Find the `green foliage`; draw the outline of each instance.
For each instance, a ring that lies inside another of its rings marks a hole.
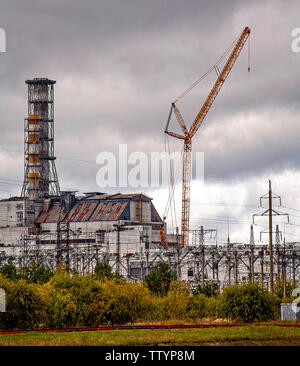
[[[211,318],[219,318],[223,315],[221,314],[220,299],[217,297],[211,297],[207,298],[205,313],[206,317]]]
[[[164,313],[165,313],[164,317],[167,319],[183,319],[187,317],[187,313],[190,296],[190,287],[188,283],[181,281],[172,281],[170,284],[170,289],[165,299]]]
[[[19,276],[24,279],[31,283],[45,283],[49,281],[53,275],[53,272],[49,266],[39,266],[34,262],[36,261],[31,261],[29,265],[25,268],[21,268]]]
[[[257,285],[258,284],[250,284],[236,285],[226,287],[220,297],[220,311],[223,316],[232,320],[242,321],[248,323],[258,321],[263,321],[278,318],[279,300],[276,296],[272,295]]]
[[[48,310],[50,326],[57,328],[78,325],[78,326],[85,325],[90,325],[91,319],[89,308],[94,294],[99,290],[100,286],[95,279],[90,276],[85,276],[76,274],[72,275],[68,274],[63,267],[59,267],[55,272],[49,283],[49,289],[51,297],[49,310]]]
[[[190,293],[190,284],[187,282],[183,281],[179,281],[175,280],[177,281],[173,281],[170,283],[170,287],[168,295],[170,294],[170,296],[177,295],[184,295],[188,296]]]
[[[175,281],[176,279],[176,273],[170,270],[168,265],[165,263],[159,263],[152,271],[149,275],[145,276],[145,282],[151,293],[161,296],[166,296],[170,288],[171,281]]]
[[[5,329],[15,329],[38,328],[43,321],[42,302],[41,297],[35,285],[27,283],[24,279],[16,281],[0,281],[0,287],[4,288],[6,292],[6,312],[1,314],[0,321],[0,328]]]
[[[101,288],[94,296],[90,308],[93,318],[93,324],[97,325],[105,323],[114,324],[123,324],[129,322],[133,322],[139,319],[144,319],[146,314],[149,314],[150,308],[150,295],[148,289],[140,283],[135,283],[112,281],[101,283]]]
[[[208,283],[203,286],[202,285],[198,285],[193,291],[194,296],[195,295],[198,294],[202,294],[208,297],[217,296],[219,293],[218,285],[215,283]]]
[[[11,288],[12,282],[12,280],[11,280],[5,276],[1,273],[0,274],[0,288],[4,289],[6,293],[7,291],[8,293],[10,286]]]
[[[118,279],[122,279],[122,276],[116,272],[114,272],[113,273],[112,268],[107,261],[101,261],[100,263],[99,261],[95,267],[95,277],[100,280],[107,280]]]
[[[188,308],[189,309],[188,313],[188,317],[195,319],[208,318],[215,319],[220,317],[220,298],[215,296],[213,297],[208,297],[206,296],[202,293],[196,293],[191,297]]]
[[[35,261],[31,261],[29,265],[18,270],[15,265],[11,263],[3,265],[0,270],[0,273],[5,277],[15,281],[22,279],[26,280],[27,282],[34,283],[44,283],[48,282],[53,275],[53,272],[49,266],[37,266]]]
[[[0,269],[0,273],[5,277],[12,280],[16,280],[20,277],[17,269],[15,265],[11,263],[6,263],[8,264],[4,264]]]
[[[174,280],[175,274],[165,265],[157,266],[144,283],[135,283],[123,280],[109,279],[111,272],[107,265],[103,266],[99,276],[81,275],[74,272],[68,273],[65,267],[59,266],[48,282],[36,275],[37,269],[33,263],[30,267],[31,271],[26,272],[26,279],[18,279],[12,266],[5,266],[4,274],[0,274],[0,287],[6,291],[7,303],[7,313],[0,313],[0,329],[59,328],[81,326],[96,326],[108,324],[124,324],[129,322],[178,320],[210,318],[228,318],[234,320],[248,322],[263,321],[276,318],[279,314],[279,299],[262,289],[256,284],[248,284],[231,286],[224,289],[222,294],[217,296],[210,296],[213,292],[209,289],[198,288],[192,295],[188,282]],[[25,275],[22,271],[17,275]],[[202,291],[206,292],[207,296]]]
[[[49,324],[50,328],[57,328],[57,329],[66,327],[77,326],[81,325],[77,318],[77,305],[69,292],[55,292],[52,301],[51,315],[52,315],[49,319]]]
[[[207,302],[208,298],[203,294],[196,294],[191,297],[189,303],[188,307],[189,311],[189,317],[193,319],[200,319],[206,317],[207,313],[206,312]]]
[[[283,281],[278,282],[280,283],[276,283],[274,290],[274,294],[283,301],[284,292],[283,285]],[[292,282],[287,282],[286,285],[286,297],[289,298],[292,296],[292,291],[298,286],[294,286]]]

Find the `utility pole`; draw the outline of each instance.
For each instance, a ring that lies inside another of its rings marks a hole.
[[[285,237],[284,239],[284,245],[282,259],[282,273],[283,289],[283,298],[286,298],[286,266],[285,249]]]
[[[205,282],[205,260],[204,243],[204,235],[203,226],[201,226],[200,231],[200,239],[201,257],[201,276],[202,286],[204,286]]]
[[[146,275],[149,275],[149,249],[146,249]]]
[[[235,264],[234,269],[235,267],[235,284],[238,284],[238,255],[236,251],[234,254]]]
[[[130,258],[127,254],[126,259],[127,267],[126,265],[127,271],[127,278],[130,278],[130,271],[129,260]]]
[[[281,213],[277,211],[272,208],[272,200],[275,199],[279,199],[279,206],[281,206],[281,197],[273,193],[272,194],[272,189],[271,180],[269,180],[269,188],[268,193],[261,197],[260,198],[260,205],[262,208],[262,200],[264,199],[268,199],[268,209],[262,213],[258,214],[253,214],[253,224],[254,222],[254,217],[257,216],[268,216],[269,225],[268,229],[269,237],[269,258],[270,264],[269,273],[270,283],[269,288],[271,293],[273,293],[274,289],[273,274],[273,242],[272,217],[275,216],[280,216],[284,215],[287,216],[288,223],[289,221],[289,215],[285,213]]]
[[[227,266],[228,274],[228,284],[230,287],[231,283],[231,252],[230,247],[231,247],[229,234],[228,233],[227,248],[227,260],[228,268]]]
[[[277,270],[277,281],[278,287],[280,284],[280,236],[281,232],[279,231],[279,227],[280,226],[276,225],[276,252]]]
[[[270,279],[270,291],[272,295],[274,290],[273,286],[273,252],[272,233],[272,191],[271,180],[269,180],[269,224],[269,251],[270,271],[270,275],[269,273]]]
[[[215,278],[215,263],[214,258],[214,254],[213,252],[211,256],[212,262],[212,275],[214,281]]]
[[[294,288],[296,285],[296,269],[295,262],[296,256],[294,252],[292,255],[292,283]]]
[[[249,275],[250,281],[252,284],[254,281],[254,248],[255,244],[254,237],[254,232],[253,225],[251,225],[250,230],[250,250],[249,265],[249,269],[250,277]]]
[[[116,271],[119,275],[120,273],[120,263],[121,265],[120,258],[120,231],[125,231],[124,224],[117,223],[119,224],[112,225],[115,227],[115,231],[117,231],[117,243],[116,260]]]
[[[260,259],[261,257],[260,261],[261,277],[261,287],[263,290],[264,286],[264,250],[262,249],[260,253]]]

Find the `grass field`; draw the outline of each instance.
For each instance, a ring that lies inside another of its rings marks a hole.
[[[152,330],[127,330],[97,331],[77,333],[41,333],[35,332],[16,334],[10,334],[0,335],[0,346],[122,346],[145,345],[153,346],[162,345],[277,345],[287,345],[300,346],[300,328],[287,328],[275,326],[242,326],[233,328],[214,328],[192,329]]]

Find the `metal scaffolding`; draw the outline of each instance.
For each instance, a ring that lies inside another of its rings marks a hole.
[[[121,248],[127,244],[120,241],[120,231],[127,231],[122,225],[118,226],[108,231],[94,232],[75,232],[58,224],[56,236],[52,233],[23,236],[17,244],[11,247],[10,253],[0,255],[0,266],[6,263],[13,263],[19,267],[27,267],[31,261],[35,261],[38,265],[48,265],[54,270],[59,263],[64,263],[68,270],[74,270],[82,274],[93,273],[95,267],[98,262],[105,260],[111,265],[114,270],[125,277],[138,281],[143,280],[159,262],[167,263],[177,274],[178,279],[189,281],[193,287],[210,283],[215,283],[221,288],[228,285],[246,282],[259,282],[265,289],[270,289],[270,268],[269,245],[260,245],[254,244],[253,235],[253,227],[251,227],[249,243],[231,243],[229,239],[226,244],[205,244],[206,235],[216,236],[215,230],[206,230],[202,227],[198,230],[191,232],[191,236],[196,238],[194,244],[182,249],[179,236],[177,245],[165,248],[151,246],[147,231],[143,231],[140,238],[140,245],[146,249],[135,253],[127,253]],[[287,282],[300,283],[300,243],[294,242],[287,243],[281,241],[277,230],[276,246],[273,256],[274,275],[276,282],[283,281],[285,292]],[[117,237],[117,243],[115,252],[109,251],[108,233],[115,233]]]
[[[22,189],[21,196],[30,200],[34,200],[52,195],[60,195],[60,189],[55,165],[54,144],[54,85],[56,81],[45,78],[35,78],[32,80],[25,80],[28,87],[28,116],[24,121],[24,181]]]

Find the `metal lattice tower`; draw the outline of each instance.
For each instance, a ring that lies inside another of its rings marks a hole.
[[[24,172],[24,181],[21,196],[30,200],[34,200],[53,195],[60,195],[60,189],[55,165],[54,146],[54,85],[56,81],[45,78],[35,78],[32,80],[26,80],[25,82],[28,86],[28,116],[24,121],[24,159],[25,163]]]

